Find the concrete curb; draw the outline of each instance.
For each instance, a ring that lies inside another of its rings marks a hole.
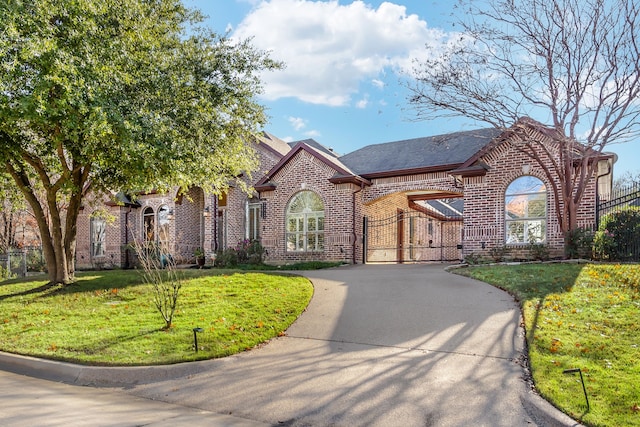
[[[537,394],[531,391],[521,395],[521,402],[525,410],[529,415],[539,426],[550,427],[584,427],[582,424],[562,412],[550,403]]]
[[[119,367],[86,366],[63,362],[43,359],[0,352],[0,369],[5,371],[37,378],[81,386],[108,387],[124,387],[180,378],[195,374],[206,370],[212,361],[191,362],[172,365]]]

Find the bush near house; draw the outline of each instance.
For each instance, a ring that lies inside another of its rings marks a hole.
[[[619,211],[610,213],[603,217],[594,238],[593,249],[595,259],[610,261],[630,261],[637,257],[639,251],[640,253],[640,208],[636,207],[627,207]]]

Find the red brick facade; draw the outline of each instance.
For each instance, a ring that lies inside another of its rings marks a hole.
[[[442,244],[444,239],[453,241],[460,258],[473,254],[487,256],[492,248],[505,246],[505,192],[510,183],[521,176],[530,175],[542,180],[547,189],[545,241],[553,257],[562,256],[564,241],[557,219],[555,197],[551,183],[540,166],[528,157],[510,140],[491,144],[467,165],[482,173],[457,173],[457,169],[436,168],[368,178],[352,174],[336,155],[301,142],[293,148],[273,138],[258,147],[260,167],[246,183],[257,188],[251,196],[233,187],[224,195],[203,194],[202,189],[192,189],[184,196],[154,194],[140,195],[134,204],[97,206],[110,214],[106,230],[104,255],[97,259],[91,255],[90,217],[96,209],[86,205],[79,219],[77,252],[78,267],[113,266],[127,266],[130,258],[125,245],[142,236],[145,208],[157,213],[162,206],[168,207],[173,215],[168,225],[172,251],[180,261],[191,262],[195,248],[203,248],[209,261],[215,250],[234,246],[249,235],[248,204],[250,200],[259,208],[259,219],[255,210],[252,219],[258,221],[260,241],[266,250],[266,261],[272,263],[289,263],[306,260],[325,260],[359,263],[363,262],[364,239],[363,218],[379,218],[396,215],[398,210],[409,211],[416,208],[410,201],[439,198],[464,198],[463,229],[451,223],[427,220],[420,227],[428,227],[429,231],[412,229],[404,240],[429,246]],[[305,251],[292,249],[287,243],[287,210],[290,202],[300,191],[311,191],[319,197],[323,206],[324,224],[322,249]],[[596,180],[591,179],[579,210],[579,226],[592,226],[595,218]],[[545,134],[529,128],[528,137],[542,140],[551,154],[555,153],[555,145]],[[412,249],[402,257],[409,261],[419,261],[429,255]],[[393,260],[393,249],[376,254],[384,260]],[[511,250],[516,252],[525,246],[512,245]]]

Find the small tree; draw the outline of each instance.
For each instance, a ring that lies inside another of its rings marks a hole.
[[[611,143],[628,141],[640,135],[640,36],[640,4],[634,0],[489,0],[485,2],[461,0],[460,5],[465,17],[459,23],[463,31],[446,46],[430,46],[430,59],[415,63],[414,78],[407,85],[412,92],[409,100],[419,119],[459,116],[486,123],[503,130],[511,129],[515,147],[536,162],[545,173],[556,196],[555,208],[561,230],[566,233],[577,228],[578,209],[589,183],[593,179],[604,149]],[[540,117],[550,128],[539,126],[541,131],[551,139],[558,157],[549,154],[550,147],[529,137],[527,132],[533,121],[520,121],[522,117]]]
[[[153,301],[156,308],[161,315],[164,321],[164,329],[169,329],[172,325],[174,315],[177,305],[179,295],[182,284],[182,278],[176,266],[175,260],[168,251],[164,249],[162,245],[148,242],[144,243],[135,240],[132,246],[142,269],[142,277],[144,282],[152,287],[153,291]]]

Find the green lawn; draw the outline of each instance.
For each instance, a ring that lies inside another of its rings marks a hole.
[[[312,285],[307,279],[295,276],[252,272],[243,273],[215,270],[185,270],[183,283],[172,328],[162,330],[164,323],[154,304],[150,286],[141,283],[140,273],[133,271],[105,271],[80,273],[76,284],[65,287],[46,288],[46,277],[42,276],[39,280],[13,280],[0,283],[0,350],[15,353],[86,364],[115,365],[135,365],[164,364],[221,357],[249,349],[271,338],[282,334],[307,306],[313,293]],[[197,327],[204,328],[198,335],[199,352],[194,352],[193,329]]]
[[[569,264],[557,263],[474,267],[455,271],[492,284],[511,292],[521,303],[524,314],[532,373],[537,390],[546,398],[563,411],[591,426],[640,426],[640,265]],[[588,411],[579,374],[563,374],[564,369],[582,369],[590,406]]]

